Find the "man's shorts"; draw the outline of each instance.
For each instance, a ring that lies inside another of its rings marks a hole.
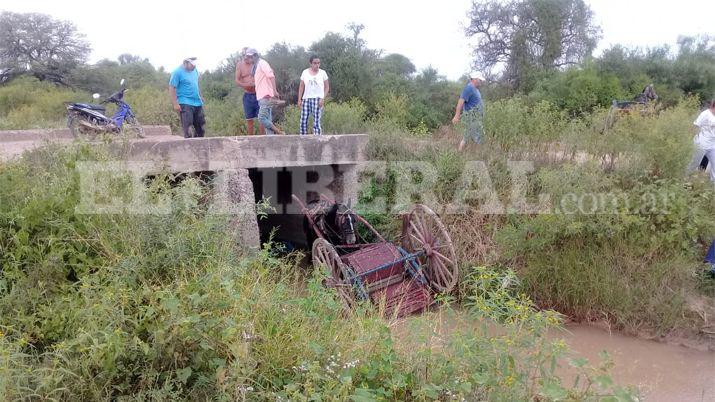
[[[483,132],[483,116],[482,111],[476,108],[467,112],[461,117],[465,127],[464,136],[465,143],[466,142],[472,141],[477,144],[481,144]]]
[[[250,93],[246,92],[243,96],[243,105],[245,117],[248,120],[257,118],[259,109],[259,104],[255,93]]]

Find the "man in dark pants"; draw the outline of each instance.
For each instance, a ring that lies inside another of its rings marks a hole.
[[[182,65],[172,72],[169,84],[169,90],[174,110],[179,113],[182,127],[185,138],[198,137],[204,137],[204,131],[205,119],[202,106],[203,102],[199,90],[198,80],[199,76],[196,67],[196,57],[189,57],[184,60]],[[192,125],[194,129],[193,135],[189,132]]]

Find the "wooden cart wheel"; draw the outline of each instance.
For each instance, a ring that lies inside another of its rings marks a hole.
[[[448,293],[453,289],[458,279],[458,266],[455,251],[448,232],[439,218],[429,207],[421,204],[416,204],[409,214],[405,216],[403,223],[402,242],[404,248],[411,253],[424,250],[425,256],[418,258],[430,286],[438,293]]]
[[[335,289],[344,305],[346,311],[352,310],[356,303],[352,284],[346,281],[347,275],[347,270],[344,263],[341,260],[333,245],[324,239],[318,238],[313,242],[312,249],[312,257],[313,265],[317,267],[325,267],[328,278],[325,284],[327,287]]]

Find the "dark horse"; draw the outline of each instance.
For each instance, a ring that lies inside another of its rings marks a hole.
[[[308,213],[311,217],[316,227],[322,234],[328,242],[334,245],[350,245],[355,244],[357,240],[356,231],[356,215],[349,206],[339,203],[335,203],[324,200],[317,200],[309,203],[307,207]],[[309,248],[313,243],[318,237],[306,216],[303,220],[303,225]]]

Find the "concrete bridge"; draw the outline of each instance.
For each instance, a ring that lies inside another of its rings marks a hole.
[[[368,137],[364,134],[309,136],[287,135],[195,138],[187,139],[172,135],[168,126],[145,126],[146,138],[116,141],[110,144],[111,151],[122,161],[134,166],[141,166],[143,177],[151,177],[161,172],[177,174],[200,174],[220,189],[231,203],[250,209],[250,216],[243,214],[232,218],[241,246],[251,248],[259,247],[261,240],[265,241],[271,231],[275,229],[275,238],[288,241],[298,246],[306,246],[302,226],[302,216],[290,197],[292,193],[307,201],[316,198],[318,193],[328,193],[338,201],[357,203],[357,167],[364,159]],[[0,160],[9,160],[20,157],[24,153],[51,143],[70,144],[75,140],[67,129],[33,130],[0,131]],[[272,208],[265,219],[257,220],[255,208],[256,202],[268,199]]]

